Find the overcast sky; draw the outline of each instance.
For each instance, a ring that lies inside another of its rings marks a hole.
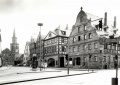
[[[69,29],[75,23],[78,12],[79,13],[81,5],[82,6],[84,11],[100,17],[104,17],[104,13],[107,12],[108,14],[108,20],[113,21],[115,15],[117,18],[117,26],[119,29],[120,25],[119,26],[120,22],[120,1],[118,0],[0,0],[0,25],[2,40],[2,50],[6,48],[10,48],[10,44],[12,41],[13,31],[15,27],[17,41],[19,44],[20,53],[24,53],[24,50],[26,41],[30,41],[31,36],[34,34],[38,34],[40,29],[41,28],[37,26],[38,21],[39,22],[43,23],[43,25],[41,29],[42,30],[42,34],[45,35],[51,30],[53,30],[59,26],[59,25],[64,26],[67,24],[68,24]]]

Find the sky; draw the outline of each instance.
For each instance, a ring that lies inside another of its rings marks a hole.
[[[101,17],[104,17],[104,13],[107,12],[107,14],[108,20],[113,21],[115,15],[117,18],[117,26],[118,30],[120,26],[120,10],[119,12],[120,6],[120,1],[118,0],[0,0],[0,25],[2,41],[1,45],[3,51],[5,48],[9,48],[10,50],[10,43],[12,43],[12,39],[14,28],[16,32],[17,42],[19,43],[19,47],[20,53],[24,53],[24,51],[25,45],[27,41],[30,41],[32,35],[38,35],[40,28],[37,24],[38,23],[43,23],[43,25],[41,28],[41,34],[46,36],[47,34],[50,30],[54,30],[56,28],[60,25],[63,28],[61,29],[65,28],[66,24],[68,24],[68,28],[71,29],[72,25],[74,25],[76,21],[76,18],[79,12],[81,7],[83,7],[83,10],[88,13]]]

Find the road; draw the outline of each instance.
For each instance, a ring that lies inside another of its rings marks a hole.
[[[39,80],[31,81],[23,82],[8,84],[6,85],[111,85],[111,80],[114,76],[115,78],[116,72],[115,70],[97,70],[96,73],[87,74],[81,75],[72,76],[62,77],[54,78]],[[47,75],[51,76],[55,76],[59,74],[60,76],[60,74],[63,75],[61,74],[66,73],[66,71],[61,71],[63,72],[53,72],[43,73],[39,74],[39,76],[40,78],[40,75],[46,77]],[[30,73],[26,74],[22,75],[22,76],[23,77],[27,77],[25,76],[32,77],[37,77],[37,74],[33,74]],[[18,67],[19,68],[15,68],[11,69],[12,72],[10,73],[14,72],[12,73],[23,71],[23,68],[22,70]],[[14,75],[11,77],[7,77],[6,75],[6,78],[21,77],[21,76],[17,76],[15,75],[14,77]],[[118,76],[119,77],[120,75],[120,71],[119,69]],[[24,68],[24,72],[25,70],[27,68]],[[120,77],[118,81],[120,82]],[[20,70],[15,70],[15,69],[19,69]],[[73,72],[71,71],[70,71],[71,73]],[[79,72],[78,70],[77,73]],[[28,67],[27,69],[29,69]]]

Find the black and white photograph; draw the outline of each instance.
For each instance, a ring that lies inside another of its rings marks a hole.
[[[120,0],[0,0],[0,85],[120,85],[120,26]]]

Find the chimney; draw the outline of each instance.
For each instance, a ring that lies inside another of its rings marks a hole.
[[[116,17],[114,17],[114,28],[116,28]]]
[[[66,30],[68,30],[68,23],[66,26]]]
[[[107,26],[107,12],[105,12],[104,23],[105,26]]]

